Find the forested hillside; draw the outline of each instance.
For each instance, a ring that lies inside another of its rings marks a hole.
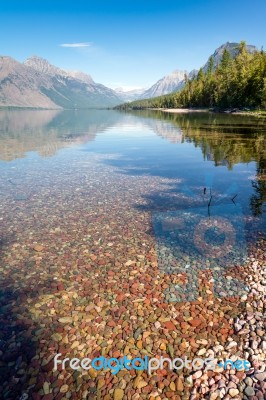
[[[207,70],[204,72],[202,67],[196,76],[189,80],[186,75],[186,82],[185,86],[181,91],[168,95],[150,99],[128,103],[117,107],[121,109],[160,108],[200,107],[205,108],[230,109],[237,108],[266,109],[266,53],[262,50],[250,54],[247,50],[245,42],[240,42],[238,53],[234,59],[225,48],[220,62],[215,69],[213,57],[210,57]]]

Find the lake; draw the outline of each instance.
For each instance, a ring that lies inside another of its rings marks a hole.
[[[2,368],[2,386],[6,399],[11,391],[18,394],[29,387],[42,395],[43,376],[52,382],[50,364],[52,355],[59,351],[63,354],[87,353],[96,356],[103,354],[115,357],[122,354],[128,338],[135,338],[137,346],[133,353],[149,354],[153,343],[172,341],[160,327],[172,318],[185,324],[188,316],[203,315],[208,326],[208,312],[188,307],[189,302],[196,302],[211,281],[207,273],[205,284],[198,287],[199,274],[204,270],[213,271],[215,302],[222,298],[222,304],[214,308],[220,328],[225,328],[221,341],[226,340],[231,331],[220,307],[228,311],[228,296],[244,294],[246,286],[236,282],[240,280],[242,267],[254,254],[256,246],[266,233],[266,119],[235,115],[200,113],[176,114],[153,111],[143,111],[127,113],[109,110],[44,111],[26,110],[0,110],[0,292],[1,318],[0,348],[6,352]],[[144,331],[151,331],[154,339],[142,346],[138,335]],[[13,369],[16,365],[16,371],[23,371],[24,380],[12,381]],[[184,327],[176,333],[187,338],[194,333]],[[206,339],[207,328],[200,330],[195,324],[196,334]],[[216,334],[208,327],[208,341],[215,343]],[[236,301],[234,309],[230,309],[229,314],[235,316],[242,304]],[[82,393],[84,387],[73,379],[76,391]],[[224,279],[221,274],[231,268],[233,273]],[[91,384],[91,394],[95,393],[95,385]],[[156,329],[151,325],[160,320]],[[62,322],[66,316],[68,325]],[[171,331],[170,323],[165,327]]]
[[[96,204],[107,198],[111,203],[118,197],[122,207],[125,192],[130,191],[133,199],[132,210],[145,211],[165,210],[187,207],[202,201],[204,188],[213,190],[213,198],[236,196],[235,200],[241,205],[245,214],[254,222],[265,217],[266,131],[265,120],[243,116],[220,114],[174,114],[152,111],[145,111],[128,114],[112,111],[0,111],[0,143],[1,193],[2,207],[6,213],[14,212],[14,206],[32,211],[39,208],[42,202],[46,203],[47,218],[51,217],[64,198],[68,198],[68,211],[72,207],[75,212],[75,197],[88,202],[79,212],[88,211],[89,203],[94,197]],[[52,193],[54,202],[49,198]]]

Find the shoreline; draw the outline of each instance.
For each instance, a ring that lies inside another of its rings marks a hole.
[[[203,112],[205,113],[212,112],[208,109],[195,109],[183,108],[185,109],[180,108],[176,108],[174,109],[157,109],[164,112],[177,113],[201,113]]]
[[[199,109],[179,108],[167,108],[169,109],[163,108],[149,108],[147,109],[153,110],[171,113],[181,114],[184,113],[217,113],[222,114],[239,115],[243,115],[261,117],[266,117],[266,111],[255,110],[251,111],[246,111],[236,110],[238,111],[223,110],[217,111],[209,109]]]

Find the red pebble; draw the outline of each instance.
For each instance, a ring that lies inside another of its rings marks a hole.
[[[165,321],[164,323],[165,327],[169,330],[176,330],[176,326],[170,321]]]

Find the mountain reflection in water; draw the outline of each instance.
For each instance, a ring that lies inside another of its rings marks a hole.
[[[37,152],[41,158],[55,156],[60,149],[74,148],[78,146],[88,151],[113,154],[119,153],[119,157],[115,160],[109,160],[105,162],[117,166],[125,173],[132,174],[147,174],[163,176],[173,178],[177,177],[192,182],[192,176],[189,172],[194,164],[194,155],[191,146],[201,151],[201,162],[198,174],[203,173],[206,167],[206,162],[210,162],[213,167],[224,168],[229,172],[237,165],[249,165],[257,163],[253,173],[248,176],[244,184],[253,188],[250,198],[250,207],[254,216],[263,215],[266,197],[266,120],[246,116],[199,113],[191,114],[175,114],[158,111],[143,111],[127,113],[108,110],[82,110],[78,111],[34,110],[0,110],[0,163],[25,158],[29,152]],[[162,152],[157,154],[164,156],[159,162],[156,156],[152,157],[153,149],[160,147],[158,138],[168,141],[171,147],[162,147]],[[183,149],[182,154],[187,157],[182,163],[182,171],[176,169],[177,160],[174,156],[174,149]],[[88,148],[90,141],[96,145],[92,148]],[[139,153],[132,151],[141,145]]]

